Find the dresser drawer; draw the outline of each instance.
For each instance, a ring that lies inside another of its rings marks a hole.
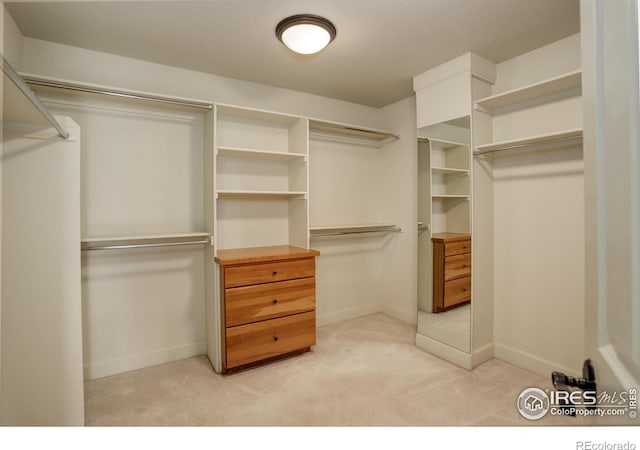
[[[448,242],[444,244],[444,256],[449,256],[467,253],[471,253],[471,240],[463,240],[465,241]]]
[[[232,368],[295,351],[315,345],[316,339],[316,330],[315,311],[309,312],[232,327],[226,329],[226,369]]]
[[[471,253],[467,253],[465,254],[450,256],[444,258],[444,280],[447,281],[471,275]]]
[[[444,282],[444,287],[443,306],[446,308],[452,306],[471,300],[471,277],[470,276]]]
[[[252,264],[236,266],[229,266],[224,268],[224,284],[225,288],[251,285],[279,281],[315,276],[315,258],[309,258]]]
[[[249,286],[230,288],[225,290],[225,322],[227,327],[250,323],[313,310],[315,309],[315,277],[294,280],[261,284]]]

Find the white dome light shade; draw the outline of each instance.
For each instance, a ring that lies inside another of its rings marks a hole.
[[[307,14],[288,17],[281,21],[276,28],[276,34],[279,40],[294,52],[306,55],[316,53],[326,47],[336,37],[336,30],[332,23],[321,17]]]
[[[285,30],[282,35],[282,42],[289,48],[295,52],[302,54],[313,54],[323,49],[330,41],[330,35],[324,28],[309,24],[295,25]]]

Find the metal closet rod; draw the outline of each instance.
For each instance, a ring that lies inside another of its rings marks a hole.
[[[100,245],[98,241],[94,241],[88,240],[81,243],[81,251],[108,250],[137,249],[142,248],[172,247],[177,246],[199,245],[211,243],[211,236],[207,236],[203,239],[191,240],[186,239],[186,236],[178,236],[174,237],[160,237],[138,238],[123,238],[121,239],[115,238],[104,241],[106,245]],[[112,243],[119,241],[120,239],[123,243]],[[154,239],[161,242],[152,242]],[[193,236],[198,238],[201,236]]]
[[[51,114],[45,106],[31,90],[23,79],[13,68],[0,52],[0,62],[2,65],[3,71],[7,76],[22,93],[56,130],[62,139],[68,139],[70,135],[58,122]]]
[[[348,231],[342,231],[322,233],[311,233],[311,237],[337,236],[346,235],[362,234],[373,233],[401,233],[403,228],[395,226],[395,227],[386,228],[382,229],[358,230]]]
[[[168,97],[129,92],[122,90],[92,86],[88,86],[80,84],[67,82],[46,80],[34,77],[24,76],[26,83],[37,86],[56,88],[88,93],[105,95],[128,99],[147,101],[172,105],[196,108],[211,110],[213,107],[212,103],[208,102],[184,100]]]

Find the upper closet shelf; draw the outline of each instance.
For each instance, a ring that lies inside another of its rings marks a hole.
[[[272,160],[281,161],[304,161],[307,155],[300,153],[278,152],[272,151],[248,149],[244,148],[224,147],[218,147],[217,155],[223,157],[235,157]]]
[[[461,147],[468,147],[469,144],[456,141],[439,139],[433,138],[425,138],[430,142],[432,146],[440,147],[445,150],[450,148]]]
[[[309,119],[309,124],[310,136],[330,140],[351,143],[376,147],[380,148],[392,141],[399,139],[398,135],[389,131],[375,129],[346,124],[315,119]]]
[[[225,116],[238,119],[284,125],[291,125],[302,119],[302,117],[281,113],[251,108],[240,107],[231,105],[221,104],[215,104],[216,108],[218,119]]]
[[[498,109],[519,104],[527,101],[546,96],[581,87],[581,70],[577,70],[572,72],[548,79],[532,84],[488,97],[475,101],[475,109],[481,111],[492,113]]]
[[[539,135],[513,140],[493,143],[477,146],[473,155],[481,155],[514,150],[545,150],[570,147],[580,145],[582,141],[582,129],[574,129],[564,131]]]

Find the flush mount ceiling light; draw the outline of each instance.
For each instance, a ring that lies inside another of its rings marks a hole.
[[[279,22],[275,30],[277,38],[285,45],[293,51],[302,54],[310,54],[317,53],[328,45],[336,37],[336,27],[328,20],[319,16],[308,14],[301,14],[288,17]]]

